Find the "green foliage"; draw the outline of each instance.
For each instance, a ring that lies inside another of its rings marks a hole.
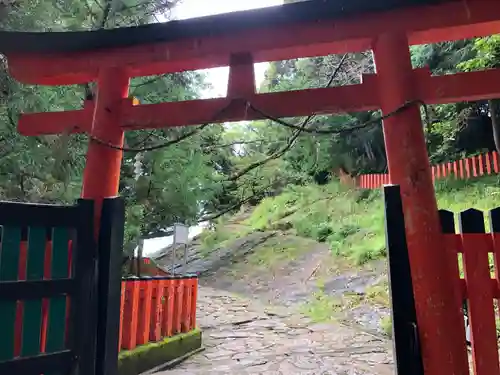
[[[325,322],[333,320],[338,313],[342,310],[343,306],[341,301],[327,295],[321,290],[314,293],[311,299],[304,304],[301,309],[302,313],[308,316],[315,322]]]
[[[248,264],[257,270],[276,270],[283,269],[284,265],[295,260],[300,256],[307,253],[314,244],[313,242],[303,238],[291,236],[276,236],[270,238],[255,250],[247,259]]]
[[[379,191],[359,191],[349,190],[335,182],[325,186],[295,186],[287,188],[280,196],[263,200],[256,208],[244,224],[252,230],[268,230],[286,228],[296,235],[328,243],[334,255],[348,258],[352,263],[360,265],[386,256],[383,205],[382,198]],[[447,209],[457,212],[473,207],[485,210],[500,206],[500,188],[495,177],[464,181],[450,180],[441,181],[435,186],[440,208]]]
[[[385,335],[392,338],[393,332],[393,328],[392,321],[391,317],[388,316],[381,318],[380,325]]]
[[[313,239],[320,242],[327,242],[334,254],[345,256],[359,264],[365,263],[369,260],[385,255],[385,244],[383,238],[383,218],[377,213],[377,209],[382,209],[381,202],[375,198],[380,194],[376,192],[362,192],[350,190],[337,183],[332,183],[325,186],[318,186],[290,187],[282,194],[274,198],[269,198],[261,202],[246,223],[254,230],[267,230],[275,228],[289,227],[299,236]]]

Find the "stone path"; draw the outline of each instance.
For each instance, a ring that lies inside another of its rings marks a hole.
[[[288,309],[269,308],[254,300],[250,300],[208,287],[200,287],[198,322],[203,331],[205,351],[189,359],[172,370],[156,373],[160,375],[236,374],[269,375],[273,374],[294,375],[392,375],[393,371],[390,341],[338,324],[315,324],[303,316]]]

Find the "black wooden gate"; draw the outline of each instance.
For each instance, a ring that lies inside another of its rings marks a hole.
[[[116,372],[118,341],[117,325],[113,321],[119,322],[119,303],[109,296],[112,292],[120,295],[120,259],[117,266],[113,263],[117,258],[121,259],[123,236],[124,213],[122,199],[105,199],[98,245],[94,238],[94,201],[80,200],[75,206],[63,206],[0,202],[1,247],[0,252],[0,374],[41,375],[64,374],[98,375]],[[103,362],[114,355],[110,365]]]
[[[399,185],[385,185],[384,190],[385,217],[386,241],[387,245],[389,269],[389,280],[392,308],[394,353],[397,375],[420,375],[424,374],[419,338],[409,258],[406,237],[404,215]]]

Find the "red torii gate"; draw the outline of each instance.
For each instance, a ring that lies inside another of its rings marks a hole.
[[[312,114],[381,109],[387,115],[411,101],[416,103],[384,120],[385,143],[392,182],[400,185],[402,191],[415,296],[426,374],[468,374],[466,354],[463,349],[462,316],[455,303],[451,278],[447,277],[447,268],[422,124],[417,101],[433,104],[500,97],[500,69],[433,77],[428,69],[412,69],[408,46],[489,35],[500,32],[500,13],[495,0],[425,0],[331,1],[306,2],[259,10],[131,28],[74,33],[0,33],[0,50],[7,55],[10,73],[18,80],[25,83],[51,85],[74,84],[98,81],[98,93],[95,102],[86,102],[82,110],[53,113],[24,114],[19,121],[19,132],[28,136],[68,132],[90,134],[92,138],[89,144],[82,196],[100,201],[106,197],[117,195],[122,154],[124,131],[231,121],[261,119],[262,115],[248,109],[247,103],[275,117],[307,116]],[[361,84],[347,86],[265,94],[256,94],[253,63],[369,50],[373,49],[377,71],[376,75],[364,75]],[[135,106],[128,97],[129,77],[169,73],[223,66],[230,67],[227,98],[199,100]],[[106,142],[119,148],[106,147]]]

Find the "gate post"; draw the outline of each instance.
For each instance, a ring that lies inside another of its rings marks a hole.
[[[95,139],[90,139],[89,142],[83,179],[82,198],[95,200],[95,226],[99,229],[99,220],[101,213],[101,206],[104,198],[113,197],[118,194],[122,156],[123,152],[118,148],[123,147],[124,133],[120,126],[121,114],[124,99],[128,97],[129,77],[124,69],[106,68],[99,71],[97,84],[98,88],[94,102],[95,106],[91,134]]]
[[[103,201],[98,244],[98,284],[97,305],[98,317],[97,321],[96,360],[96,375],[117,375],[119,349],[121,298],[121,274],[125,216],[124,202],[122,198],[112,198]]]
[[[455,307],[455,291],[447,270],[448,266],[445,254],[431,172],[418,103],[414,103],[383,121],[383,129],[391,183],[400,185],[406,224],[406,231],[415,299],[418,325],[421,341],[425,371],[427,375],[453,374],[457,375],[468,374],[468,369],[463,367],[464,361],[459,332],[463,327],[463,318]],[[419,99],[415,87],[407,36],[403,34],[379,35],[373,43],[374,58],[376,66],[379,91],[378,93],[382,111],[386,115],[395,111],[409,101]]]

